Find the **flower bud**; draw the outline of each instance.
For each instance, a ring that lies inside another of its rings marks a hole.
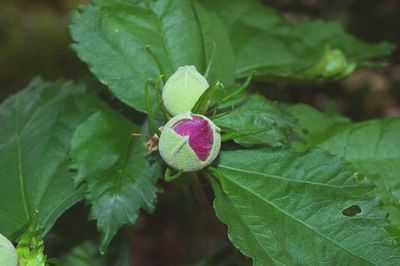
[[[15,266],[19,265],[18,264],[18,258],[15,247],[13,245],[9,240],[2,235],[0,233],[0,265]]]
[[[197,70],[195,66],[182,66],[184,67],[179,67],[177,71],[168,79],[163,89],[162,94],[163,103],[168,112],[173,116],[190,111],[203,93],[209,86],[207,81]]]
[[[356,63],[355,63],[348,59],[342,51],[338,49],[331,49],[327,48],[324,53],[321,59],[314,65],[308,69],[300,73],[301,78],[308,80],[316,80],[320,81],[331,80],[339,80],[344,78],[350,75],[357,67]]]
[[[211,120],[204,116],[196,114],[192,114],[189,112],[175,116],[165,125],[161,133],[159,141],[159,150],[161,156],[167,164],[178,171],[189,172],[196,171],[201,169],[212,163],[219,153],[221,142],[220,130]]]

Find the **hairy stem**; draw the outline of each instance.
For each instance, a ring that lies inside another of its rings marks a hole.
[[[225,227],[217,220],[215,213],[212,207],[212,205],[207,196],[203,188],[203,186],[200,180],[199,172],[195,172],[193,173],[189,173],[189,176],[191,180],[191,184],[194,195],[200,206],[205,213],[208,223],[218,232],[223,236],[225,237],[226,231]]]

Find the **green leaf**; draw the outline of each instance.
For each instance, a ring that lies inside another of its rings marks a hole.
[[[238,132],[239,136],[233,139],[239,144],[247,146],[249,145],[266,144],[272,146],[280,146],[285,145],[292,134],[292,130],[296,125],[295,121],[290,114],[283,110],[281,106],[276,103],[270,101],[259,95],[251,95],[237,107],[234,107],[233,111],[215,115],[213,118],[214,123],[224,131],[224,133],[231,134],[235,132]],[[259,133],[242,135],[239,132],[244,132],[250,130],[254,130],[259,131]]]
[[[161,133],[159,129],[156,124],[154,116],[151,101],[152,103],[152,99],[150,98],[149,87],[148,89],[149,83],[149,81],[147,81],[145,85],[145,93],[146,111],[149,123],[149,128],[151,131],[151,133],[155,134],[159,137]]]
[[[144,89],[145,80],[157,78],[160,74],[154,58],[146,52],[146,47],[149,47],[160,63],[168,76],[175,72],[179,66],[188,65],[195,65],[200,72],[204,72],[215,49],[214,63],[210,69],[208,81],[213,84],[218,80],[228,86],[233,84],[234,77],[233,54],[228,37],[218,17],[211,12],[205,9],[195,1],[164,0],[152,1],[94,1],[94,4],[80,9],[72,14],[72,20],[71,33],[74,40],[73,48],[102,83],[106,84],[114,95],[123,102],[140,111],[145,112]],[[156,104],[156,97],[154,92],[150,96]]]
[[[322,150],[315,150],[305,153],[298,153],[291,150],[274,151],[268,149],[223,151],[216,169],[210,169],[216,178],[211,178],[216,195],[215,208],[219,219],[228,225],[229,237],[236,247],[248,256],[252,257],[255,265],[398,265],[400,261],[400,248],[394,245],[394,241],[384,229],[386,222],[385,216],[378,209],[378,201],[371,194],[372,187],[367,180],[362,178],[340,157],[332,156]]]
[[[0,107],[0,233],[6,236],[20,236],[20,232],[35,211],[39,211],[33,220],[32,227],[43,227],[46,233],[61,214],[78,201],[82,199],[82,190],[74,187],[71,173],[68,168],[69,162],[68,154],[72,135],[77,126],[102,105],[96,97],[88,95],[83,86],[61,81],[53,82],[45,82],[39,79],[34,79],[26,89],[7,99]]]
[[[239,0],[203,0],[204,5],[219,15],[224,22],[226,29],[229,33],[235,57],[237,77],[246,77],[251,71],[256,70],[256,79],[269,80],[283,79],[298,82],[317,82],[341,79],[352,73],[355,69],[382,65],[372,60],[378,57],[388,55],[394,49],[393,45],[387,43],[371,44],[363,42],[344,31],[337,23],[317,21],[312,21],[297,23],[291,23],[282,17],[274,10],[254,0],[245,1]]]
[[[306,142],[300,146],[306,147],[319,146],[334,154],[344,157],[346,160],[351,162],[356,170],[372,179],[377,185],[376,193],[383,201],[386,209],[390,211],[390,219],[394,226],[400,229],[400,142],[399,134],[400,130],[400,118],[389,118],[381,120],[372,120],[354,124],[338,116],[333,116],[319,112],[314,109],[301,105],[292,107],[292,113],[298,118],[301,125],[309,131],[309,134],[304,135]],[[318,120],[314,119],[319,116]]]
[[[71,157],[78,172],[75,180],[77,184],[86,183],[85,197],[91,206],[90,213],[91,219],[95,219],[102,238],[99,251],[104,252],[119,228],[125,224],[134,224],[139,214],[141,208],[149,212],[154,211],[157,194],[160,190],[156,183],[161,174],[160,161],[150,161],[147,150],[143,145],[145,141],[142,137],[133,137],[132,133],[140,131],[138,127],[117,113],[110,113],[99,112],[94,114],[85,122],[79,126],[74,135],[71,144]]]

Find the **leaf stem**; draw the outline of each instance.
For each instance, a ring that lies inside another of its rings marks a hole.
[[[217,219],[213,208],[203,188],[203,186],[200,181],[199,172],[194,172],[188,174],[190,178],[193,192],[196,199],[203,210],[205,212],[206,218],[208,221],[209,225],[221,235],[221,237],[225,238],[226,232],[225,226],[221,224]]]
[[[161,133],[157,126],[155,121],[151,104],[151,98],[150,100],[149,90],[148,85],[149,87],[149,81],[146,81],[145,88],[145,98],[146,108],[149,124],[149,126],[153,134],[154,133],[158,135],[159,137]]]
[[[200,182],[198,173],[194,172],[195,173],[190,173],[189,175],[191,178],[191,183],[194,194],[201,207],[208,213],[212,213],[213,215],[213,210],[211,209],[210,204],[208,198],[203,190],[201,182]]]

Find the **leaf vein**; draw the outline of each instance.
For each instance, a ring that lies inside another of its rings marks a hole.
[[[285,210],[276,205],[272,202],[246,187],[241,184],[240,183],[225,176],[225,178],[234,184],[263,201],[288,217],[297,222],[318,235],[329,242],[344,250],[350,254],[356,257],[361,259],[366,262],[370,263],[370,261],[369,261],[360,255],[353,253],[352,251],[341,245],[332,239],[327,237],[321,233],[311,226],[305,223],[301,220],[285,211]]]

